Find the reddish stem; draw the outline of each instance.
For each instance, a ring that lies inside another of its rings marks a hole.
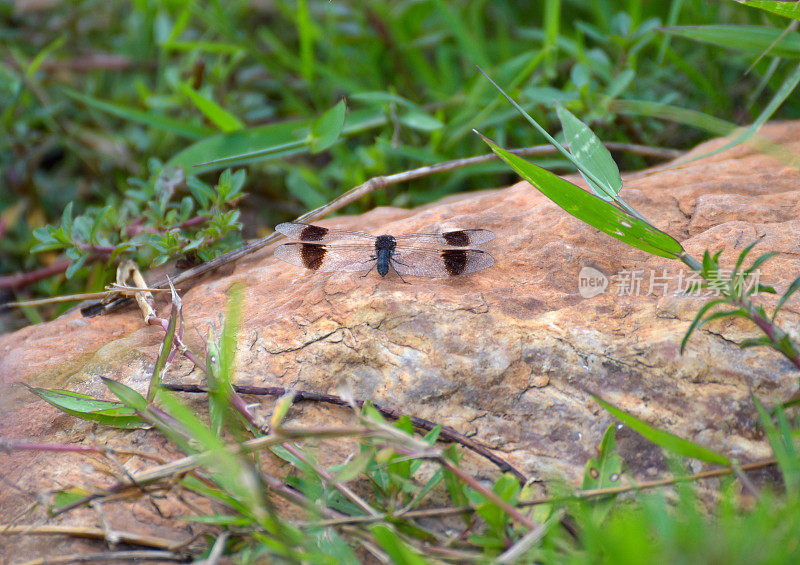
[[[52,276],[65,273],[72,261],[67,259],[63,259],[55,262],[48,266],[27,273],[21,272],[10,275],[0,277],[0,289],[4,288],[13,289],[20,289]]]

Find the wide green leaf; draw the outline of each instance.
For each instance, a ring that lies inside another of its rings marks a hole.
[[[681,245],[669,235],[657,229],[641,219],[635,217],[556,175],[501,148],[484,136],[484,139],[494,152],[521,176],[567,212],[577,218],[623,242],[649,253],[668,258],[675,258],[683,252]]]
[[[670,433],[654,428],[642,420],[619,409],[594,394],[594,399],[610,413],[621,422],[650,441],[675,454],[725,466],[730,466],[730,462],[725,456]]]
[[[63,390],[55,390],[26,386],[34,394],[62,411],[82,419],[96,422],[105,425],[123,428],[138,428],[148,424],[136,414],[134,410],[121,403],[99,400],[90,396]]]
[[[585,169],[591,171],[597,179],[601,181],[599,185],[582,173],[581,174],[595,194],[605,200],[613,200],[622,187],[622,180],[618,168],[609,151],[591,129],[587,126],[562,105],[556,101],[555,106],[570,152],[580,164],[579,169]]]
[[[265,125],[228,133],[213,135],[195,143],[173,156],[166,165],[190,168],[192,174],[199,174],[232,166],[237,166],[274,159],[282,159],[295,155],[309,152],[308,138],[311,120],[297,120]],[[347,135],[356,133],[384,125],[387,119],[383,112],[374,108],[349,113],[341,133]]]
[[[683,26],[659,28],[661,32],[738,51],[759,55],[768,52],[773,56],[789,58],[800,58],[800,33],[794,32],[785,33],[783,29],[767,26],[743,25],[705,25],[703,26]]]
[[[782,16],[796,20],[800,20],[800,5],[795,1],[789,1],[783,0],[779,1],[771,0],[736,0],[740,3],[744,5],[757,8]]]

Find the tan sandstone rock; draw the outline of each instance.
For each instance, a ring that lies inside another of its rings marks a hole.
[[[237,383],[349,394],[452,427],[488,446],[531,478],[563,477],[575,484],[612,418],[589,397],[592,392],[659,427],[744,461],[769,456],[769,446],[757,429],[751,391],[770,404],[796,392],[798,371],[780,355],[762,348],[740,351],[735,341],[758,335],[750,324],[737,320],[711,324],[692,338],[684,356],[679,353],[680,341],[704,299],[675,294],[680,277],[689,275],[683,264],[636,251],[568,215],[523,181],[509,188],[460,195],[414,210],[379,208],[361,216],[329,219],[319,224],[391,234],[432,230],[444,224],[491,229],[498,237],[483,247],[496,257],[494,267],[457,279],[410,278],[405,285],[395,275],[313,274],[273,259],[270,248],[240,260],[233,268],[182,287],[188,342],[198,351],[210,325],[219,327],[229,287],[236,281],[245,285],[245,308],[237,361]],[[753,256],[771,250],[783,253],[762,268],[759,280],[782,291],[800,271],[800,172],[744,145],[675,169],[660,168],[628,175],[621,195],[643,215],[676,238],[695,258],[724,246],[723,265],[732,266],[743,247],[761,237]],[[41,442],[80,442],[138,449],[167,456],[174,455],[155,432],[110,430],[66,416],[31,395],[20,383],[110,397],[99,377],[110,377],[144,392],[164,332],[142,325],[138,311],[131,309],[88,320],[75,313],[0,337],[1,437]],[[0,514],[8,522],[32,502],[31,493],[104,480],[76,455],[22,452],[0,455],[1,475],[20,489],[2,488]],[[158,512],[143,502],[108,511],[115,527],[183,539],[196,529],[168,518],[187,509],[168,497]],[[664,466],[659,449],[623,428],[618,434],[620,452],[632,472],[642,481]],[[292,425],[353,420],[349,409],[305,404],[290,412]],[[790,122],[765,126],[762,135],[800,154],[800,123]],[[579,294],[579,273],[588,266],[608,276],[607,291],[588,299]],[[167,381],[202,384],[201,375],[184,361],[171,368]],[[779,322],[795,334],[800,311],[797,297],[788,303]],[[496,477],[496,467],[475,456],[466,464],[482,477]],[[75,550],[74,541],[57,538],[39,551]],[[83,511],[64,520],[95,525],[96,515]],[[717,139],[694,149],[697,155],[723,143]],[[0,539],[20,550],[34,541]],[[146,467],[145,462],[131,459],[133,469]],[[273,401],[263,400],[267,414]]]

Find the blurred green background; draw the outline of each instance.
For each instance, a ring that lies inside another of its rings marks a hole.
[[[800,34],[786,29],[792,21],[736,2],[661,2],[548,0],[541,2],[420,0],[373,2],[255,0],[218,2],[168,0],[48,2],[20,1],[0,4],[0,169],[0,276],[42,269],[59,261],[83,261],[69,272],[24,285],[0,284],[4,300],[100,289],[113,275],[113,258],[131,255],[145,267],[171,259],[205,260],[240,244],[242,239],[269,233],[271,226],[318,206],[372,177],[488,152],[486,146],[471,130],[477,128],[506,147],[521,147],[545,142],[476,70],[479,65],[554,134],[560,130],[552,101],[561,101],[605,140],[684,149],[731,126],[753,122],[786,83],[800,53]],[[503,163],[491,162],[428,177],[373,193],[345,210],[354,214],[381,205],[412,207],[452,193],[513,183],[517,178]],[[315,145],[308,127],[344,98],[348,108],[344,127],[323,132],[337,139],[330,147]],[[619,152],[613,154],[624,171],[656,162],[637,154]],[[800,101],[790,96],[771,117],[792,119],[800,114]],[[571,171],[568,162],[553,154],[532,160],[559,172]],[[267,154],[199,168],[190,165],[261,150]],[[62,307],[25,311],[29,323],[58,312]],[[247,172],[221,179],[225,166]],[[69,218],[61,218],[70,201]]]

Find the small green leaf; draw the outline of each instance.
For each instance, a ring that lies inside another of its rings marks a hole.
[[[745,348],[764,346],[769,347],[773,347],[774,345],[768,336],[762,336],[757,338],[753,338],[743,339],[739,344],[740,349],[747,349]]]
[[[141,413],[146,410],[148,402],[143,396],[133,389],[117,381],[104,377],[100,377],[112,393],[126,405]]]
[[[728,299],[720,298],[711,301],[705,304],[700,308],[682,340],[680,349],[680,353],[683,354],[687,343],[692,333],[704,323],[702,319],[706,312],[713,307],[719,304],[726,303]]]
[[[743,276],[744,280],[748,278],[756,271],[767,261],[773,257],[779,255],[779,253],[775,251],[771,251],[761,255],[744,271]]]
[[[83,499],[90,494],[88,491],[78,488],[72,488],[56,492],[54,496],[52,505],[54,509],[66,507]]]
[[[417,106],[414,103],[407,99],[394,93],[382,91],[368,91],[353,94],[349,96],[350,99],[360,101],[369,104],[380,104],[385,105],[393,103],[402,106],[413,108]]]
[[[780,310],[789,298],[796,292],[800,289],[800,276],[798,276],[790,285],[780,299],[776,306],[771,318],[774,322],[774,320]]]
[[[229,132],[241,130],[245,127],[244,123],[235,116],[210,99],[194,90],[188,83],[178,81],[177,86],[181,91],[197,108],[211,122],[224,132]]]
[[[410,128],[420,131],[433,131],[444,127],[443,123],[434,117],[420,110],[412,109],[400,115],[399,119],[400,123]]]
[[[591,171],[597,179],[601,181],[600,186],[581,172],[581,174],[596,195],[607,201],[615,199],[622,186],[622,180],[617,166],[608,150],[592,130],[559,103],[555,101],[555,107],[565,135],[570,152],[579,164],[579,169]]]
[[[338,140],[343,128],[347,108],[343,98],[335,106],[324,113],[312,123],[309,135],[309,150],[313,153],[319,153],[329,148]]]
[[[620,456],[615,450],[615,424],[610,424],[603,437],[598,450],[598,456],[589,460],[585,468],[582,486],[583,490],[606,488],[619,485],[620,476],[622,472],[622,462]]]
[[[424,565],[428,562],[421,556],[408,547],[391,527],[385,524],[377,524],[369,528],[378,543],[381,547],[389,556],[393,563],[404,565]]]
[[[67,238],[71,239],[72,219],[72,211],[74,202],[70,201],[66,206],[62,212],[61,225],[61,229]]]
[[[289,390],[276,401],[270,425],[272,429],[279,428],[286,417],[290,408],[294,405],[295,393],[294,391]]]
[[[120,403],[99,400],[89,396],[68,391],[44,389],[25,385],[34,394],[64,412],[85,420],[94,421],[104,425],[123,428],[137,428],[148,424],[130,408]]]
[[[605,401],[596,395],[592,395],[595,400],[610,413],[621,422],[650,441],[669,451],[681,456],[689,457],[716,464],[726,466],[730,465],[730,461],[724,456],[709,449],[667,432],[654,428],[642,420],[625,412]]]
[[[71,279],[75,274],[85,263],[89,258],[88,254],[84,253],[77,259],[72,261],[66,270],[65,275],[67,279]]]
[[[202,208],[207,208],[212,200],[214,199],[214,190],[208,185],[196,177],[191,175],[187,180],[187,186],[192,194],[199,203]]]

